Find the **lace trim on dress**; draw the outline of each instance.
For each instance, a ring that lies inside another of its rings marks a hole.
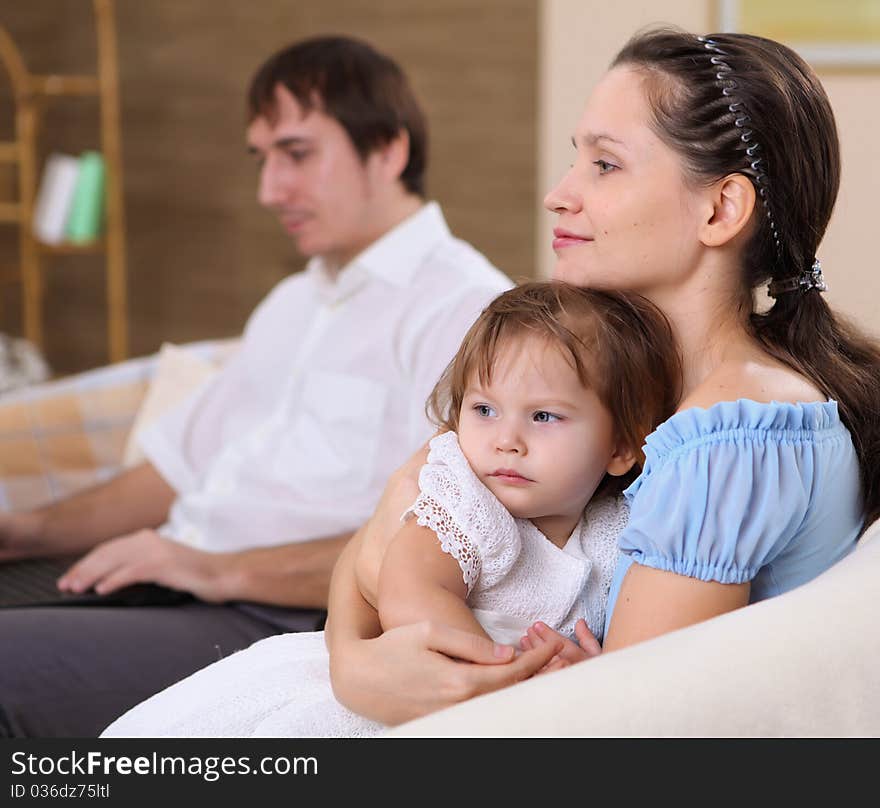
[[[480,574],[481,566],[479,553],[467,536],[451,518],[445,509],[430,496],[421,494],[411,509],[416,516],[418,525],[431,529],[436,535],[443,551],[455,558],[461,567],[464,582],[469,595]]]
[[[488,587],[501,580],[510,570],[520,553],[521,545],[519,530],[514,519],[499,501],[479,480],[462,453],[455,432],[448,432],[432,439],[427,463],[422,467],[419,478],[420,495],[408,511],[416,516],[419,525],[428,527],[436,533],[443,550],[459,561],[469,594],[479,578],[482,587]]]

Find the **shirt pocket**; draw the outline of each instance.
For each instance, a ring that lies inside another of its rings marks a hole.
[[[296,408],[291,428],[285,431],[275,454],[275,470],[277,475],[311,499],[337,498],[341,494],[354,494],[362,492],[369,486],[375,471],[384,425],[384,416],[388,394],[386,385],[372,379],[331,371],[312,371],[305,375],[300,397],[300,406]]]

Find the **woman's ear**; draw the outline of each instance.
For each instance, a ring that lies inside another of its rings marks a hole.
[[[757,198],[754,186],[749,178],[740,173],[728,175],[715,183],[707,189],[710,204],[709,217],[701,225],[699,235],[701,242],[707,246],[718,247],[730,242],[745,228],[752,218]]]
[[[637,460],[636,453],[629,448],[618,446],[615,449],[611,459],[606,468],[606,472],[613,476],[621,476],[629,472]]]

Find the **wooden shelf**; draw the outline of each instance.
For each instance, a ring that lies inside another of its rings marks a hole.
[[[22,216],[21,205],[17,203],[0,202],[0,222],[5,223],[20,223]]]
[[[83,244],[61,243],[63,244],[48,244],[41,242],[37,242],[37,246],[40,252],[50,255],[74,255],[97,254],[106,251],[106,243],[102,240]]]
[[[5,67],[12,86],[15,108],[15,141],[0,141],[0,163],[16,164],[18,171],[18,200],[0,202],[0,222],[16,223],[19,228],[19,252],[24,336],[42,349],[44,340],[44,263],[56,256],[103,254],[106,286],[108,355],[111,362],[120,361],[128,356],[127,284],[124,216],[122,192],[122,165],[114,0],[92,0],[97,44],[97,75],[36,75],[29,72],[22,56],[6,29],[0,24],[0,66]],[[100,114],[100,147],[106,166],[105,209],[105,235],[101,240],[86,244],[43,244],[35,238],[32,228],[32,215],[36,198],[38,179],[37,163],[39,122],[48,100],[60,97],[89,97],[97,97]]]
[[[100,92],[100,86],[98,78],[93,76],[54,75],[46,76],[31,76],[30,83],[33,92],[41,95],[50,96],[97,96]]]
[[[17,142],[11,141],[13,142],[0,142],[0,163],[14,163],[18,162],[20,154],[20,150]]]

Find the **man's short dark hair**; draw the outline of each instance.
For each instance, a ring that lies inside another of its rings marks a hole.
[[[376,149],[389,143],[405,128],[409,138],[409,160],[400,178],[407,191],[424,197],[424,177],[427,161],[427,131],[425,119],[406,77],[398,64],[365,42],[343,36],[323,36],[302,40],[274,54],[259,68],[251,82],[247,97],[249,121],[263,116],[272,123],[277,119],[276,87],[280,84],[290,92],[305,111],[316,108],[340,122],[363,161]]]

